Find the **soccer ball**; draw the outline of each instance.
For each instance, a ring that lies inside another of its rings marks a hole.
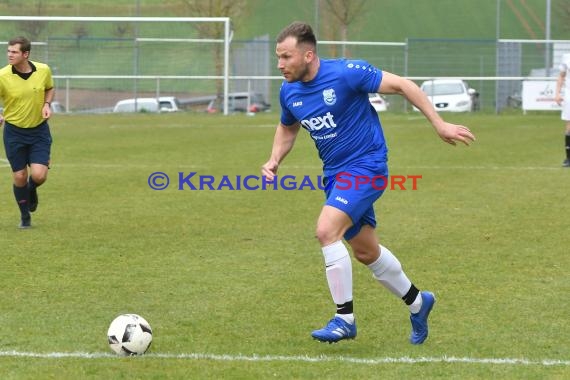
[[[121,356],[132,356],[144,354],[148,349],[152,341],[152,330],[149,323],[142,317],[136,314],[123,314],[115,318],[110,324],[107,335],[110,348],[117,354]]]

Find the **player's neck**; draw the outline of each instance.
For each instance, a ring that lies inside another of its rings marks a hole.
[[[317,76],[320,66],[320,61],[319,57],[316,57],[309,67],[309,69],[306,76],[303,81],[303,82],[307,82],[311,81]]]
[[[14,65],[14,67],[18,72],[23,74],[30,73],[32,70],[32,68],[28,61],[27,60],[22,62],[17,65]]]

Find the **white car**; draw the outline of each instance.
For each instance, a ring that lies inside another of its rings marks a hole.
[[[422,83],[420,87],[422,91],[426,94],[438,112],[442,111],[455,112],[469,112],[473,110],[473,98],[476,93],[476,90],[470,88],[465,81],[458,79],[434,79]],[[414,111],[418,111],[418,109],[414,107]]]
[[[372,105],[376,112],[382,112],[387,111],[388,107],[389,107],[389,103],[384,97],[377,93],[369,93],[369,101],[371,105]]]
[[[179,111],[180,107],[177,98],[168,96],[169,97],[147,98],[125,99],[117,102],[112,112],[124,113],[133,112],[137,111],[140,112],[172,112]]]

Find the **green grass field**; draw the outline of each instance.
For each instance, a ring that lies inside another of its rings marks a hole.
[[[18,212],[12,194],[9,167],[1,159],[0,234],[0,370],[2,379],[211,379],[439,378],[444,379],[566,379],[570,377],[569,315],[568,198],[570,170],[559,167],[563,158],[563,126],[558,114],[448,115],[449,120],[469,125],[479,140],[470,147],[452,147],[440,141],[427,123],[416,114],[386,114],[383,119],[390,150],[391,174],[422,176],[417,190],[390,190],[376,203],[381,241],[397,255],[417,287],[434,291],[439,299],[431,316],[430,337],[421,347],[408,344],[409,325],[407,308],[373,280],[363,265],[354,264],[355,304],[359,333],[358,339],[330,346],[311,340],[310,332],[327,322],[334,310],[324,275],[322,255],[313,234],[323,197],[320,191],[177,190],[178,173],[230,177],[256,175],[269,154],[277,112],[252,117],[191,114],[116,116],[55,116],[51,121],[54,144],[49,181],[39,190],[40,202],[31,230],[17,230]],[[107,326],[116,315],[128,312],[140,313],[154,327],[154,342],[146,357],[119,358],[112,355],[106,341]],[[279,174],[319,176],[320,163],[310,140],[304,132]],[[170,186],[161,192],[149,189],[148,177],[159,170],[171,178]]]

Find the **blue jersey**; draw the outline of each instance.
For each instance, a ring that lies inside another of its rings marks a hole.
[[[387,158],[387,149],[379,118],[368,99],[368,94],[377,92],[382,78],[382,72],[365,61],[359,60],[333,59],[329,60],[321,59],[319,69],[315,78],[308,82],[283,82],[280,92],[281,114],[281,123],[286,126],[292,125],[298,122],[309,132],[316,146],[323,164],[324,175],[328,177],[344,171],[351,166],[375,162],[385,162]]]

